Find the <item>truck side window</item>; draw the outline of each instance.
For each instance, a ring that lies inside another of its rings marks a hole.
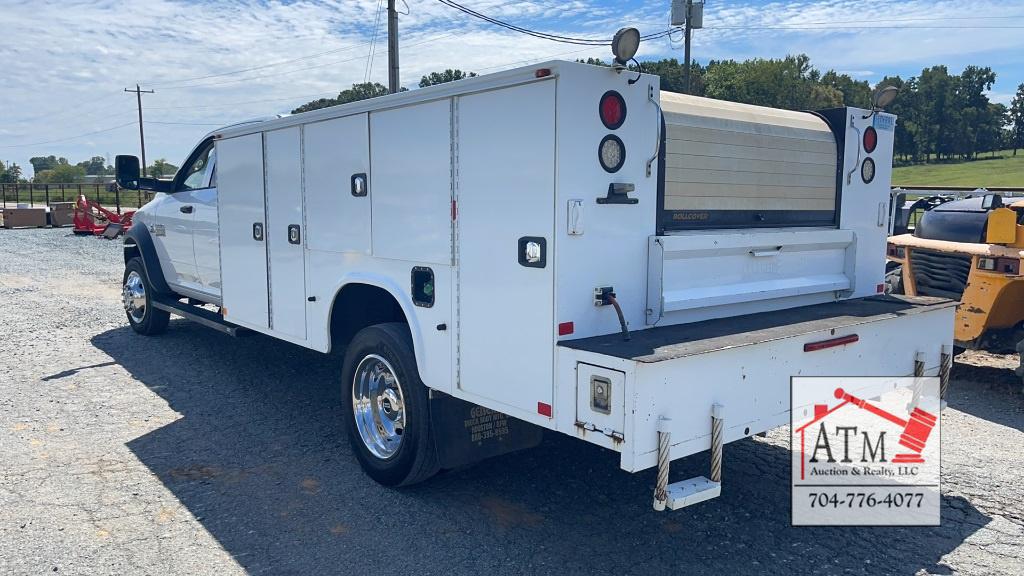
[[[199,189],[203,188],[205,174],[207,165],[211,158],[211,153],[213,150],[213,143],[211,142],[195,159],[192,164],[185,168],[186,175],[178,191]]]

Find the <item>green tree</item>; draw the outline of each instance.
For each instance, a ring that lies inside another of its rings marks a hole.
[[[74,183],[81,182],[84,178],[86,174],[85,168],[79,165],[71,165],[65,161],[64,163],[59,163],[53,168],[45,170],[35,173],[32,181],[40,183]]]
[[[105,158],[101,156],[94,156],[89,160],[80,162],[76,165],[83,167],[88,175],[102,175],[106,173],[106,165]]]
[[[16,183],[21,181],[22,169],[17,163],[11,162],[5,167],[4,167],[2,162],[0,162],[0,182],[5,183]]]
[[[1010,112],[1010,143],[1013,149],[1013,155],[1016,156],[1017,149],[1024,147],[1024,82],[1018,86],[1016,94],[1011,103]]]
[[[1007,107],[1000,103],[989,103],[982,115],[981,119],[976,128],[974,144],[971,154],[975,157],[982,152],[989,152],[993,154],[1004,146],[1004,128],[1008,124],[1009,112]]]
[[[905,80],[899,76],[886,76],[876,84],[875,89],[890,86],[896,87],[899,91],[899,95],[889,107],[888,111],[898,116],[895,131],[894,155],[908,161],[920,160],[922,152],[921,141],[919,136],[921,123],[919,107],[919,96],[917,90],[917,79],[913,77]]]
[[[292,110],[293,114],[349,103],[385,95],[389,93],[388,88],[379,83],[374,82],[372,83],[369,82],[353,84],[351,88],[341,91],[336,98],[323,98],[309,102]]]
[[[458,69],[447,69],[442,72],[433,72],[422,77],[419,83],[419,88],[456,81],[477,76],[475,72],[464,72]]]
[[[920,97],[919,105],[921,146],[927,161],[933,153],[938,158],[951,156],[953,150],[952,142],[955,127],[960,121],[960,111],[956,108],[955,97],[956,77],[949,74],[946,66],[935,66],[923,70],[918,82],[918,89]]]
[[[869,82],[852,80],[854,79],[846,74],[840,74],[833,70],[828,70],[821,78],[820,83],[837,91],[841,94],[843,105],[855,107],[866,108],[870,108],[871,104],[871,88]]]
[[[154,160],[153,164],[147,168],[147,175],[151,177],[158,178],[170,177],[174,176],[178,169],[178,167],[168,162],[163,158]]]
[[[43,157],[33,157],[29,160],[33,168],[33,173],[37,174],[43,171],[55,168],[58,163],[58,159],[53,155]]]
[[[843,94],[835,87],[822,83],[820,72],[811,67],[809,57],[803,54],[782,59],[753,59],[742,62],[731,60],[709,62],[705,76],[706,95],[713,98],[779,108],[798,110],[831,108],[843,105]]]

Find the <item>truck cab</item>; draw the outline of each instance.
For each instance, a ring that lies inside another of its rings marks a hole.
[[[220,305],[221,300],[216,175],[216,152],[212,137],[200,142],[190,154],[182,167],[168,184],[166,191],[158,192],[152,200],[135,213],[135,222],[145,226],[154,240],[153,244],[166,282],[177,294]]]

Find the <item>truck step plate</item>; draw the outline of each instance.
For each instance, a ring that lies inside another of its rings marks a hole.
[[[721,483],[712,481],[703,476],[668,484],[666,508],[674,510],[711,499],[719,496],[721,492]]]

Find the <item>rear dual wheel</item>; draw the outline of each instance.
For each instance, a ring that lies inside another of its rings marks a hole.
[[[342,394],[347,431],[350,443],[364,471],[377,482],[387,486],[402,486],[420,482],[434,475],[439,468],[430,429],[428,393],[419,377],[409,327],[401,323],[387,323],[368,327],[356,334],[346,351],[343,371]]]

